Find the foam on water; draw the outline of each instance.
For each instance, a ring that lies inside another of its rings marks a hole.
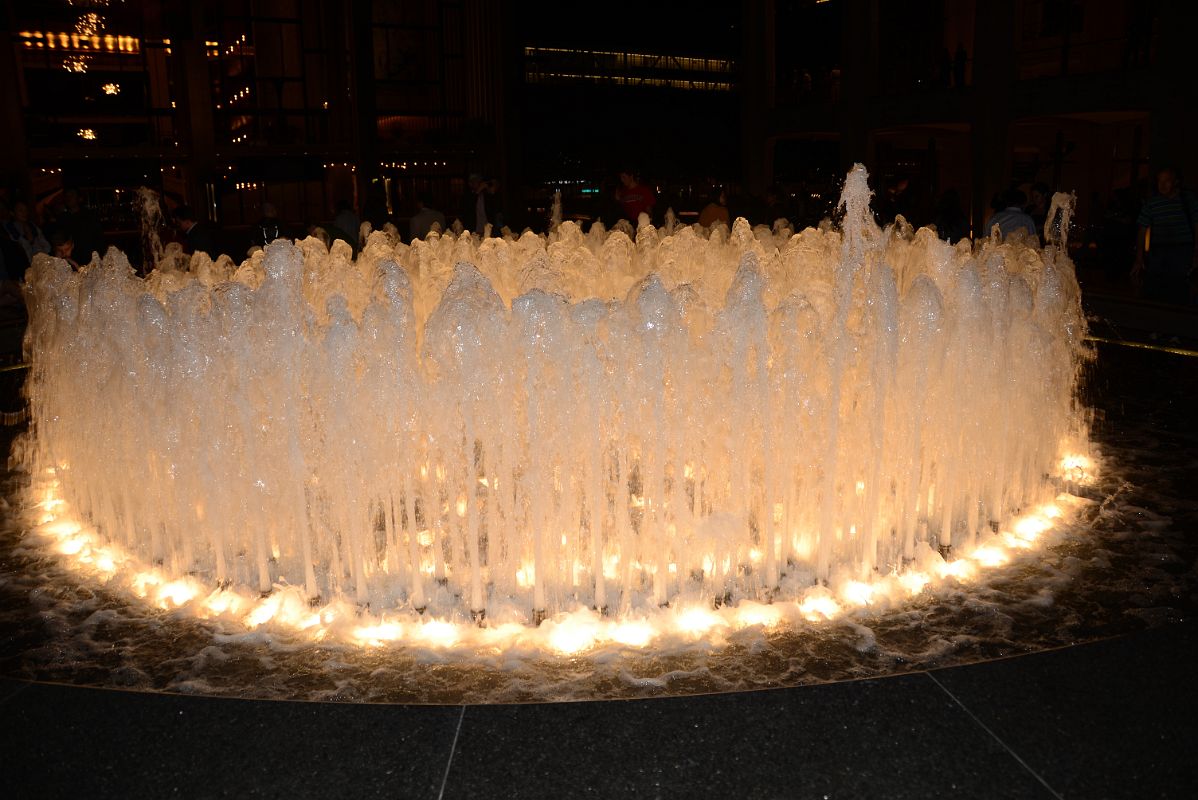
[[[183,273],[171,254],[143,281],[116,250],[76,274],[63,261],[38,257],[30,271],[31,434],[19,451],[39,502],[46,487],[100,538],[182,580],[270,593],[281,603],[312,600],[450,619],[483,619],[495,630],[589,607],[632,622],[655,610],[811,600],[822,583],[834,597],[861,580],[898,580],[906,567],[924,569],[942,553],[970,551],[1058,492],[1050,479],[1065,452],[1084,447],[1087,421],[1075,398],[1085,327],[1072,266],[1062,248],[1014,240],[947,245],[931,230],[873,224],[864,168],[856,167],[845,182],[843,230],[682,227],[666,232],[642,223],[634,236],[564,222],[549,234],[487,239],[450,233],[405,245],[373,232],[356,260],[345,243],[277,242],[239,266],[197,254]]]

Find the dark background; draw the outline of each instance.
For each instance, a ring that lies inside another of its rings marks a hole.
[[[1078,265],[1091,259],[1107,281],[1121,281],[1131,261],[1132,222],[1158,164],[1176,164],[1198,176],[1192,142],[1198,132],[1188,43],[1193,37],[1193,5],[1179,0],[1054,0],[891,2],[884,0],[754,0],[674,3],[614,2],[565,8],[560,3],[487,0],[211,0],[201,3],[118,0],[51,0],[4,5],[0,34],[12,45],[0,52],[0,106],[7,144],[0,151],[0,200],[32,200],[43,225],[52,225],[61,189],[79,188],[115,243],[136,251],[138,236],[131,191],[144,184],[161,192],[169,208],[186,202],[218,228],[229,251],[239,258],[265,202],[273,203],[296,236],[305,222],[328,221],[342,199],[377,226],[389,218],[403,231],[421,193],[454,218],[471,172],[498,179],[508,223],[544,229],[553,191],[563,190],[566,217],[613,220],[612,194],[619,169],[636,169],[660,194],[659,217],[669,207],[691,222],[714,187],[725,187],[733,214],[772,223],[763,205],[768,187],[778,190],[792,222],[811,225],[827,213],[852,162],[865,162],[885,213],[902,212],[916,225],[935,222],[948,192],[955,192],[973,233],[983,231],[995,195],[1011,185],[1077,192]]]

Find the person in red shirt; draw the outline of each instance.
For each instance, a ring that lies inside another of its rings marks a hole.
[[[630,170],[623,170],[619,175],[621,185],[615,192],[616,200],[620,203],[624,217],[630,220],[634,226],[638,223],[640,214],[645,213],[651,216],[657,199],[651,187],[640,183],[638,175]]]

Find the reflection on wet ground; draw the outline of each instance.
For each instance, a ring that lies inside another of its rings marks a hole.
[[[1025,554],[980,579],[886,611],[860,610],[836,621],[773,634],[754,627],[728,634],[724,645],[711,652],[691,645],[649,652],[614,646],[574,657],[485,652],[468,663],[433,650],[315,645],[280,635],[237,631],[134,604],[92,586],[82,586],[10,524],[0,535],[0,675],[74,684],[240,697],[368,702],[441,703],[527,702],[642,697],[746,690],[873,677],[1017,655],[1135,631],[1190,615],[1198,606],[1198,500],[1198,439],[1188,399],[1198,395],[1198,372],[1186,358],[1103,345],[1085,389],[1095,412],[1094,439],[1103,462],[1099,485],[1087,490],[1088,505],[1038,553]],[[12,521],[18,476],[10,476],[4,513]]]

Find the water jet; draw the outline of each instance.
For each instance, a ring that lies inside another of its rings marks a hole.
[[[37,258],[30,274],[30,435],[17,447],[42,524],[111,579],[128,565],[134,592],[159,605],[239,619],[248,627],[285,622],[298,630],[337,630],[358,642],[409,642],[448,648],[529,636],[571,654],[630,634],[626,627],[652,618],[698,636],[723,628],[835,617],[844,607],[915,595],[934,579],[962,579],[1036,537],[1012,531],[1059,492],[1052,476],[1086,447],[1087,419],[1075,396],[1086,328],[1066,243],[986,240],[948,245],[929,229],[874,224],[864,168],[855,167],[845,182],[842,229],[683,227],[667,233],[643,223],[634,236],[563,222],[548,234],[486,239],[446,232],[406,245],[374,231],[356,260],[343,243],[277,241],[239,266],[198,254],[183,272],[170,252],[144,281],[116,250],[77,273],[56,259]]]

